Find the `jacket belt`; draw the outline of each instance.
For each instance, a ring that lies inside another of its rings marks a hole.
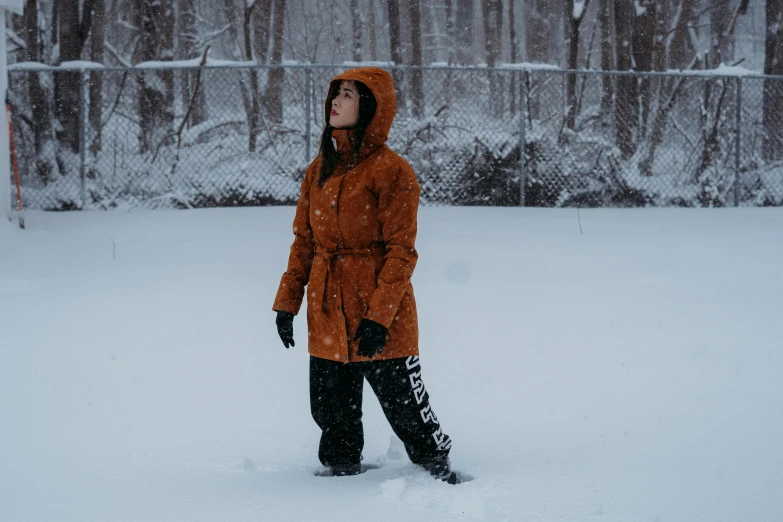
[[[324,279],[324,284],[322,288],[317,288],[313,289],[313,293],[314,301],[321,304],[323,306],[328,283],[328,277],[334,275],[334,269],[332,261],[342,256],[350,255],[354,256],[371,257],[385,254],[386,248],[383,243],[377,243],[368,248],[342,249],[329,250],[317,245],[314,250],[315,254],[324,258],[326,267],[326,273]]]
[[[385,246],[381,243],[380,243],[368,248],[330,250],[317,246],[315,248],[315,253],[324,257],[328,262],[339,256],[348,255],[355,255],[369,257],[381,253],[385,253]]]

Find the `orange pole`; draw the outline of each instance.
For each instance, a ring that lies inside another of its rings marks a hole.
[[[17,194],[17,205],[19,216],[19,226],[23,229],[25,228],[23,212],[23,205],[18,167],[12,123],[11,118],[10,103],[6,102],[6,107],[9,129],[11,153],[15,179],[15,183]]]

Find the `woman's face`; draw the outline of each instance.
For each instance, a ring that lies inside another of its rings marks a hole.
[[[359,94],[354,81],[342,81],[338,93],[332,101],[332,105],[329,122],[331,127],[340,129],[351,128],[357,124],[359,116]]]

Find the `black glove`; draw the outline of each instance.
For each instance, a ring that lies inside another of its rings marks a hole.
[[[293,337],[293,321],[294,315],[288,312],[281,311],[277,311],[276,323],[279,335],[286,348],[290,346],[296,346]]]
[[[355,341],[361,338],[360,344],[357,353],[358,355],[371,358],[377,354],[381,354],[386,341],[388,331],[386,327],[369,319],[362,319],[353,340]]]

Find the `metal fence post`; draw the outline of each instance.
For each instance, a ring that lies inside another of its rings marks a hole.
[[[87,87],[89,83],[88,78],[89,73],[83,69],[79,75],[79,108],[80,112],[79,116],[79,137],[80,159],[80,186],[81,192],[82,210],[85,210],[87,205],[86,179],[87,169],[87,130],[88,110],[87,95],[88,97]]]
[[[742,102],[742,78],[738,76],[736,79],[736,97],[735,108],[736,112],[735,147],[735,169],[734,192],[734,201],[735,207],[739,207],[740,192],[740,188],[741,144],[741,124]]]
[[[526,136],[526,125],[527,109],[526,98],[527,94],[526,89],[528,71],[522,71],[520,75],[520,86],[519,90],[520,96],[518,115],[519,115],[520,127],[519,126],[520,136],[519,142],[520,148],[520,206],[524,208],[526,201],[527,167],[525,154]]]

